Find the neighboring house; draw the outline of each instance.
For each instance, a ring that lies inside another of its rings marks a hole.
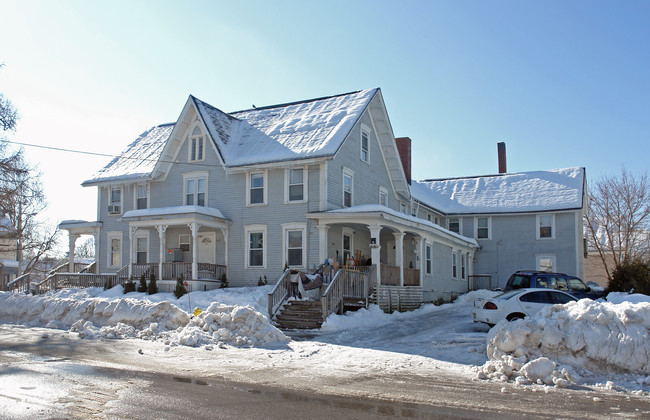
[[[0,218],[0,291],[7,291],[7,284],[15,279],[18,275],[19,265],[16,256],[18,233],[16,229],[8,217],[2,215]]]
[[[519,209],[503,218],[496,202],[490,209],[457,212],[453,209],[454,197],[432,196],[426,192],[431,182],[417,183],[410,180],[410,138],[395,139],[379,88],[304,101],[226,113],[190,95],[177,121],[148,129],[120,155],[81,185],[98,188],[98,221],[65,221],[59,226],[70,233],[70,255],[74,255],[74,241],[80,234],[94,234],[98,273],[117,273],[118,279],[155,273],[162,291],[171,291],[181,273],[192,291],[215,288],[224,274],[232,286],[256,286],[261,277],[273,284],[287,268],[311,272],[329,259],[345,264],[371,265],[381,287],[391,287],[416,295],[418,300],[431,301],[466,292],[470,275],[477,273],[504,276],[509,269],[530,268],[536,257],[522,258],[523,251],[506,259],[516,235],[500,223],[532,217],[531,236],[516,242],[535,240],[535,219],[545,211],[552,211],[552,239],[546,241],[548,250],[539,253],[536,246],[528,248],[532,255],[554,255],[558,270],[564,268],[564,237],[565,215],[577,209]],[[471,220],[488,217],[488,239],[482,239],[483,231],[475,232]],[[497,248],[502,254],[498,270],[492,261]],[[572,242],[572,252],[577,255],[581,243]],[[527,222],[522,220],[514,229],[523,229]],[[575,264],[570,273],[581,271]]]
[[[432,213],[441,219],[448,229],[466,236],[476,238],[480,248],[475,254],[474,273],[491,275],[493,287],[503,287],[511,274],[516,270],[529,269],[560,272],[584,278],[585,268],[585,239],[583,222],[586,209],[586,181],[584,167],[555,170],[498,174],[497,175],[421,181],[414,183],[411,189],[420,218]]]

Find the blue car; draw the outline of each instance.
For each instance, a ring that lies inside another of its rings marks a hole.
[[[560,290],[568,293],[579,299],[585,298],[594,299],[602,298],[604,295],[604,290],[595,290],[586,285],[580,278],[560,273],[554,273],[538,271],[516,271],[509,279],[504,289],[506,291],[524,288],[540,288]]]

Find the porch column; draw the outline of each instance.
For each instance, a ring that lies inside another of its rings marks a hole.
[[[381,286],[381,274],[380,267],[381,269],[380,252],[381,247],[380,244],[380,232],[382,228],[379,224],[368,226],[370,233],[371,242],[370,246],[371,250],[371,258],[372,262],[375,267],[376,274],[377,278],[377,286]]]
[[[133,253],[135,248],[133,242],[135,238],[135,234],[137,230],[137,227],[134,227],[130,226],[129,229],[129,251],[128,272],[129,278],[131,278],[133,274],[133,259],[134,253]]]
[[[165,233],[168,225],[157,225],[156,228],[159,234],[159,241],[160,245],[159,256],[159,280],[163,280],[163,264],[165,261],[165,247],[166,249]]]
[[[79,237],[79,235],[77,234],[73,234],[70,230],[69,233],[69,249],[68,260],[69,268],[68,270],[70,273],[74,273],[74,263],[75,245],[76,241]],[[20,272],[19,275],[21,274]]]
[[[319,233],[319,259],[320,261],[318,265],[323,264],[328,257],[327,253],[328,243],[328,231],[331,227],[328,225],[321,225],[317,225]]]
[[[425,239],[424,237],[420,237],[420,250],[419,254],[420,262],[420,287],[424,286],[423,285],[424,276],[426,267],[426,244]]]
[[[99,268],[100,262],[98,261],[100,254],[100,230],[98,227],[93,234],[94,240],[94,251],[95,269],[95,273],[98,274],[100,273],[100,266]]]
[[[198,279],[198,231],[200,227],[199,223],[194,222],[187,225],[190,227],[192,235],[193,250],[192,271],[192,280]]]
[[[221,229],[223,237],[224,237],[224,264],[226,267],[226,273],[228,269],[228,229],[226,228],[222,228],[224,229]]]
[[[400,273],[400,286],[404,286],[404,272],[403,267],[404,263],[403,248],[403,240],[405,233],[403,232],[393,232],[394,238],[395,236],[396,257]]]

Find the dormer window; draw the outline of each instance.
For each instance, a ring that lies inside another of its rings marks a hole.
[[[204,160],[205,141],[205,137],[203,135],[199,126],[196,126],[192,132],[192,134],[189,140],[189,161],[199,161]]]

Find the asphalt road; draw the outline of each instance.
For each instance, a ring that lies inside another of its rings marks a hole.
[[[161,366],[150,358],[132,358],[143,344],[141,340],[80,340],[67,332],[0,325],[0,418],[64,418],[195,419],[234,419],[431,418],[505,419],[534,418],[650,418],[650,398],[641,396],[579,389],[542,391],[538,389],[479,381],[462,380],[444,374],[423,376],[363,374],[336,381],[331,378],[309,377],[284,381],[282,372],[270,367],[231,374],[219,366],[222,361],[210,359],[214,353],[203,356],[206,369],[184,368],[181,359],[177,364]],[[188,353],[187,357],[196,357],[196,353]]]

